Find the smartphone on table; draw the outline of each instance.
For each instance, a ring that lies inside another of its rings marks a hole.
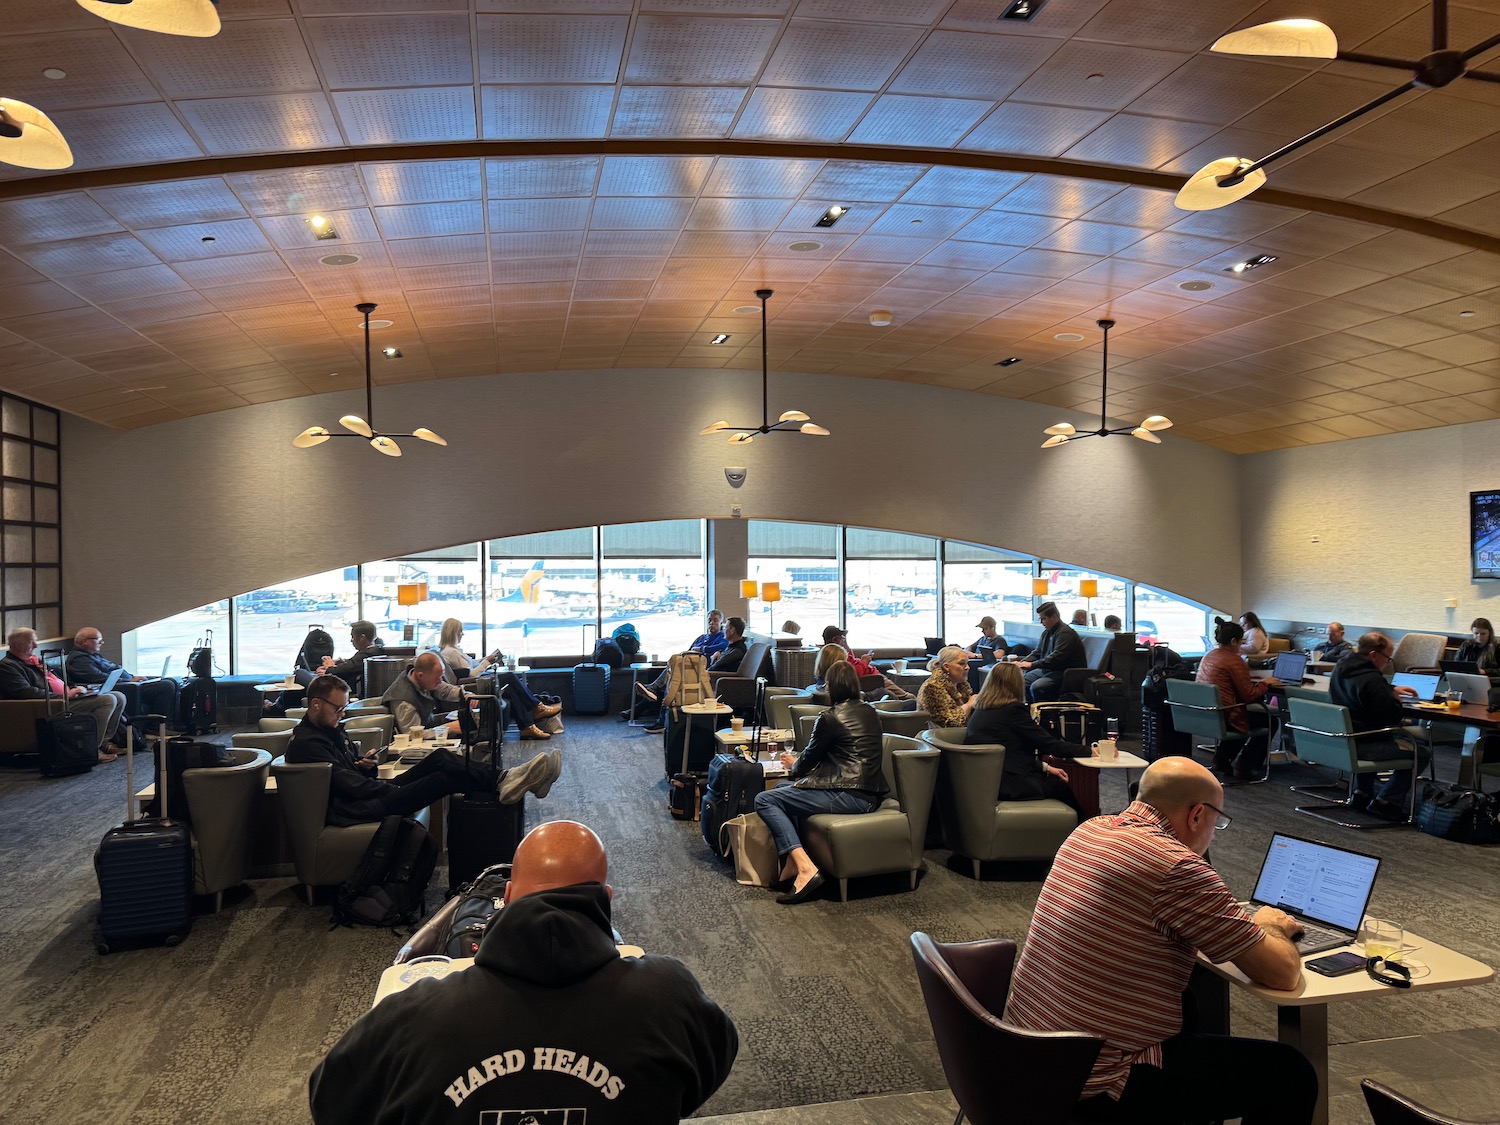
[[[1317,958],[1306,962],[1305,966],[1308,970],[1330,977],[1340,976],[1362,970],[1366,964],[1366,958],[1362,955],[1346,951]]]

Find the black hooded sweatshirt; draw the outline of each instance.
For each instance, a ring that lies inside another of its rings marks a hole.
[[[626,1125],[676,1122],[702,1105],[727,1077],[739,1048],[736,1028],[679,960],[659,955],[621,958],[613,942],[608,894],[601,884],[582,884],[521,897],[501,909],[484,937],[472,968],[438,979],[424,979],[379,1003],[347,1032],[309,1077],[310,1105],[316,1125],[480,1125],[520,1123],[529,1115],[540,1125]]]

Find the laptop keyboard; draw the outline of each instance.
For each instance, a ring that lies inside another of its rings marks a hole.
[[[1294,944],[1300,947],[1327,941],[1336,941],[1340,944],[1348,943],[1349,938],[1343,931],[1328,929],[1301,918],[1297,919],[1303,927],[1303,932],[1296,940]]]

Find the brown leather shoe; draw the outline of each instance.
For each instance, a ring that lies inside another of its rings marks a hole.
[[[535,712],[535,718],[547,718],[559,714],[562,709],[561,704],[544,704],[538,706]]]
[[[543,740],[550,739],[551,735],[534,724],[520,730],[520,738],[524,740]]]

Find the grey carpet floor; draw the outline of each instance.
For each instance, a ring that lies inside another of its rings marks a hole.
[[[201,916],[183,945],[96,956],[91,937],[98,895],[90,860],[98,839],[124,812],[122,763],[73,779],[41,780],[30,767],[0,767],[0,1055],[0,1120],[10,1122],[305,1122],[305,1081],[316,1060],[362,1011],[401,940],[382,930],[328,929],[328,908],[306,906],[290,879],[260,880],[229,896],[221,914]],[[793,909],[778,906],[769,892],[739,887],[704,846],[695,827],[667,816],[659,740],[609,719],[572,718],[564,736],[565,774],[544,803],[528,798],[530,824],[550,817],[580,819],[597,829],[611,854],[616,924],[629,941],[682,958],[738,1023],[743,1046],[731,1078],[702,1111],[704,1117],[807,1106],[777,1119],[823,1121],[828,1104],[945,1089],[911,965],[907,936],[920,928],[945,941],[1023,935],[1044,872],[1033,866],[988,868],[977,884],[942,851],[931,851],[920,887],[910,894],[901,875],[856,882],[847,905],[832,899]],[[1247,891],[1272,830],[1284,830],[1374,851],[1386,858],[1373,909],[1489,964],[1500,963],[1500,851],[1445,843],[1408,830],[1348,833],[1292,813],[1295,770],[1278,770],[1271,784],[1232,790],[1227,800],[1235,824],[1214,843],[1213,859],[1234,889]],[[1359,1077],[1380,1077],[1460,1117],[1493,1113],[1500,1104],[1500,983],[1483,987],[1369,1000],[1335,1007],[1331,1015],[1333,1121],[1368,1122],[1356,1089]],[[1246,997],[1235,997],[1235,1031],[1274,1036],[1274,1011]],[[1106,809],[1124,805],[1122,779],[1110,773],[1101,794]],[[534,746],[509,743],[507,762],[530,756]],[[1454,760],[1443,755],[1439,773],[1454,776]]]

